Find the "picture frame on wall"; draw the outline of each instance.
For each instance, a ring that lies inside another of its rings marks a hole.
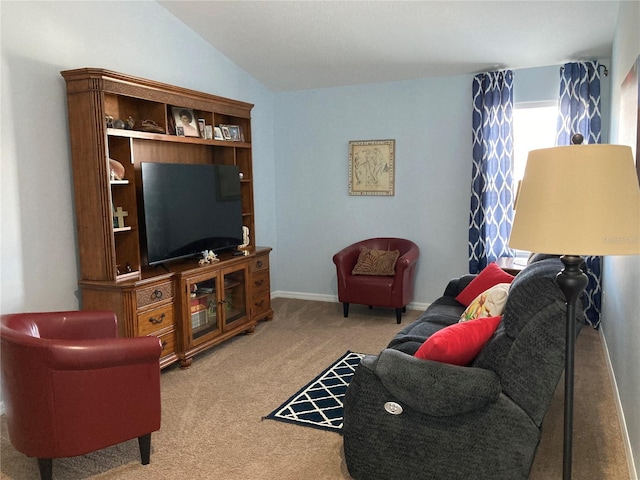
[[[395,139],[388,140],[366,140],[349,142],[348,173],[349,195],[395,196]]]
[[[619,133],[620,144],[631,146],[635,163],[637,175],[640,183],[640,56],[638,56],[628,73],[622,81],[620,94]]]
[[[176,134],[179,136],[196,137],[200,137],[199,127],[195,116],[193,110],[180,107],[172,107],[172,112],[176,128]]]

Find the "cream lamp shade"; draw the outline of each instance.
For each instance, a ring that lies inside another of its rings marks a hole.
[[[530,151],[519,193],[509,244],[513,248],[539,253],[581,255],[627,255],[640,254],[640,187],[630,147],[618,145],[590,144],[557,147]]]

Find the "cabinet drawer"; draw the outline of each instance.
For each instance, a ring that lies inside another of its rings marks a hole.
[[[143,336],[148,335],[161,330],[174,326],[173,309],[173,305],[169,304],[162,307],[151,310],[138,315],[138,323],[137,327],[138,331],[137,336]]]
[[[270,302],[270,293],[267,291],[266,293],[259,295],[254,296],[252,300],[252,318],[259,319],[270,311],[271,307]]]
[[[161,354],[161,358],[171,354],[175,353],[176,337],[176,332],[174,329],[169,332],[164,333],[158,336],[161,342],[162,348]]]
[[[251,272],[257,271],[265,269],[268,270],[269,268],[269,255],[260,255],[252,259],[249,268]]]
[[[139,308],[164,300],[173,298],[173,284],[170,282],[155,285],[141,289],[136,291],[136,295],[137,307]]]
[[[270,283],[269,274],[269,270],[264,270],[253,273],[251,276],[251,280],[253,292],[261,292],[266,289],[269,289]]]

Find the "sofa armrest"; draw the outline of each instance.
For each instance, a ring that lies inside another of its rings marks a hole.
[[[494,372],[483,369],[457,366],[417,358],[393,349],[385,349],[377,357],[367,356],[362,360],[361,365],[375,372],[386,389],[400,401],[415,410],[431,416],[444,417],[460,415],[480,409],[496,401],[502,390],[499,378]]]
[[[445,289],[443,296],[455,297],[461,293],[478,274],[466,274],[461,277],[452,279],[450,280]]]

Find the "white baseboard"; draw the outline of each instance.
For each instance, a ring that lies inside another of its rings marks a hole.
[[[275,291],[271,293],[271,298],[286,298],[326,302],[335,303],[339,303],[337,295],[329,295],[295,292]],[[424,311],[431,304],[427,303],[422,303],[412,302],[406,307],[410,310],[415,310]]]
[[[605,336],[601,325],[599,332],[606,359],[607,365],[613,388],[616,407],[625,446],[626,456],[628,464],[630,480],[638,480],[638,473],[636,469],[628,431],[622,405],[620,398],[614,371],[613,369]]]

